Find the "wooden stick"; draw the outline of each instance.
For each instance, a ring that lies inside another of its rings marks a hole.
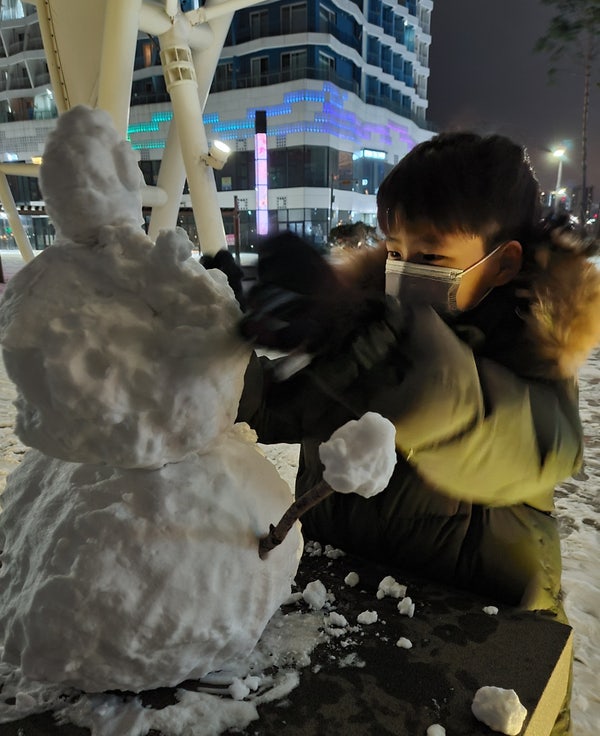
[[[330,495],[335,491],[326,481],[322,480],[300,497],[288,508],[276,526],[270,524],[269,534],[259,540],[259,558],[265,559],[269,551],[273,549],[283,542],[287,534],[294,524],[304,513]]]

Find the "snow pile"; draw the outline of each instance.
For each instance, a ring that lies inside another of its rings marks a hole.
[[[472,711],[476,718],[494,730],[512,736],[516,736],[520,733],[527,713],[527,709],[521,703],[515,691],[492,686],[483,686],[476,692],[472,704]]]
[[[391,422],[375,412],[367,412],[358,420],[349,421],[331,435],[330,439],[319,446],[319,455],[324,467],[323,478],[335,491],[343,493],[356,493],[366,498],[376,495],[387,487],[396,463],[395,444],[395,428]]]
[[[250,656],[233,662],[227,671],[216,673],[204,679],[200,685],[194,683],[201,691],[197,692],[179,688],[173,691],[177,702],[159,709],[147,706],[144,695],[67,693],[57,685],[47,686],[19,678],[17,673],[3,680],[2,698],[0,702],[0,724],[38,712],[52,710],[58,722],[64,724],[70,723],[89,729],[96,736],[144,736],[156,729],[166,736],[180,736],[193,733],[204,736],[217,736],[224,732],[240,730],[260,717],[256,707],[285,698],[299,684],[300,676],[298,668],[308,666],[315,647],[329,640],[323,630],[323,614],[314,611],[309,615],[299,611],[286,614],[276,612]],[[249,691],[244,701],[236,700],[245,690]]]
[[[78,107],[60,117],[42,166],[42,188],[62,238],[12,278],[0,307],[0,338],[8,374],[17,385],[18,433],[33,448],[7,480],[1,516],[0,641],[4,646],[3,663],[31,679],[71,686],[90,692],[117,689],[139,691],[202,676],[251,651],[272,615],[289,594],[302,549],[298,524],[266,562],[258,557],[258,540],[290,503],[289,489],[268,460],[233,429],[249,351],[235,333],[240,310],[222,274],[208,272],[190,257],[191,245],[183,231],[163,232],[155,245],[140,231],[139,176],[130,150],[118,141],[106,113]]]

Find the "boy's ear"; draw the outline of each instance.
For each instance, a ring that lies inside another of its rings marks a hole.
[[[504,245],[500,253],[498,263],[498,271],[495,278],[495,286],[503,285],[514,279],[521,269],[523,256],[521,243],[515,240],[511,240]]]

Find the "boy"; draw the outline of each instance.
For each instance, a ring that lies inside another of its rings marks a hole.
[[[283,235],[264,246],[259,264],[259,283],[249,298],[249,310],[242,323],[242,334],[261,345],[309,353],[312,362],[290,377],[280,381],[278,361],[251,361],[238,416],[256,428],[260,442],[301,442],[296,494],[302,494],[322,478],[317,446],[342,424],[369,411],[377,411],[395,423],[398,461],[387,490],[369,500],[335,493],[302,517],[305,537],[486,595],[509,605],[550,612],[564,620],[560,599],[560,543],[553,511],[553,487],[579,469],[582,453],[582,433],[578,413],[576,371],[600,337],[600,274],[588,259],[592,249],[558,223],[540,221],[540,190],[522,148],[503,137],[445,133],[417,146],[387,175],[378,192],[378,219],[387,252],[368,250],[363,269],[352,261],[352,272],[333,269],[306,245]],[[555,733],[566,733],[564,722]]]

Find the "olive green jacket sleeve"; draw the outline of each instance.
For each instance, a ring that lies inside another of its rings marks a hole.
[[[286,382],[272,381],[273,364],[252,363],[239,416],[256,428],[262,442],[325,441],[337,427],[369,410],[381,413],[395,423],[397,448],[424,480],[444,494],[459,500],[490,506],[507,506],[524,503],[543,510],[552,510],[553,486],[573,474],[581,463],[582,439],[575,383],[531,380],[521,377],[494,361],[479,357],[430,308],[415,312],[407,323],[392,312],[387,327],[373,326],[342,355],[318,360]]]
[[[544,510],[552,510],[552,487],[577,471],[582,453],[582,433],[577,407],[577,394],[574,382],[544,382],[521,378],[498,363],[484,358],[477,359],[468,345],[462,342],[442,320],[429,309],[416,314],[402,350],[411,358],[411,366],[397,384],[378,391],[369,408],[385,413],[397,426],[397,447],[424,479],[448,495],[464,501],[493,506],[503,506],[525,503]]]

